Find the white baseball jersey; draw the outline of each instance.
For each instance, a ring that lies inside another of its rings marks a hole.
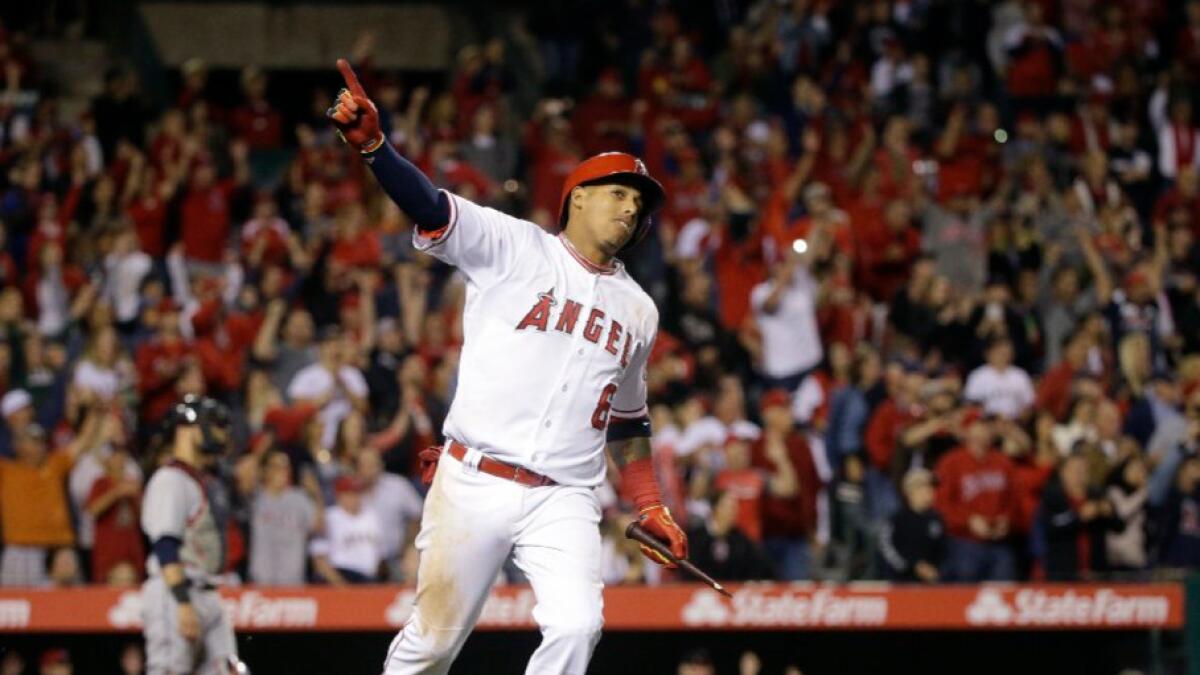
[[[451,221],[435,240],[414,229],[414,246],[456,267],[468,278],[463,323],[464,338],[456,394],[443,428],[446,436],[498,459],[542,473],[565,485],[594,486],[603,482],[606,468],[604,456],[606,429],[611,417],[637,418],[646,414],[645,367],[658,326],[658,313],[651,299],[628,274],[619,260],[603,268],[584,258],[564,236],[550,234],[534,224],[449,194]]]
[[[310,543],[310,553],[315,556],[326,556],[333,567],[357,572],[371,578],[375,578],[383,555],[382,540],[383,536],[380,521],[376,513],[368,508],[361,508],[358,513],[351,513],[335,505],[325,513],[324,534]]]

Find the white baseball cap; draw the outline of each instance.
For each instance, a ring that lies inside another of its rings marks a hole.
[[[25,407],[32,405],[32,397],[25,389],[15,389],[6,393],[0,401],[0,415],[7,417]]]

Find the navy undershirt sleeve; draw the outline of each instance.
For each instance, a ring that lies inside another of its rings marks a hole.
[[[179,562],[179,550],[182,545],[181,539],[170,535],[164,536],[153,542],[152,549],[160,565],[164,566],[170,564]]]
[[[437,230],[447,225],[450,217],[449,197],[437,189],[423,172],[397,152],[390,143],[384,142],[378,150],[363,157],[386,193],[421,230],[428,231]]]
[[[629,419],[613,418],[608,425],[606,436],[606,442],[616,442],[638,437],[651,437],[651,423],[648,415],[637,418]]]

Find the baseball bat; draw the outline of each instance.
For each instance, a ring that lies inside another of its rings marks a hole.
[[[632,539],[650,548],[667,560],[677,565],[695,577],[705,582],[715,590],[727,597],[732,597],[731,593],[725,589],[722,585],[691,562],[685,558],[677,558],[665,544],[635,521],[626,528],[625,534],[627,538]]]

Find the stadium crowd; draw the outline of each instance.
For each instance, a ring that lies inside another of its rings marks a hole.
[[[663,322],[648,369],[657,469],[672,511],[687,521],[693,560],[720,579],[944,580],[1134,578],[1200,565],[1200,125],[1193,111],[1200,60],[1200,3],[1159,0],[664,2],[542,2],[485,43],[463,47],[440,87],[373,66],[373,33],[354,45],[353,61],[383,115],[387,138],[441,187],[553,228],[563,178],[583,158],[606,149],[638,153],[669,197],[652,233],[624,262],[659,305]],[[115,65],[85,115],[65,120],[21,30],[0,30],[0,395],[0,585],[138,584],[146,555],[138,520],[140,490],[162,453],[155,432],[167,407],[185,393],[208,393],[235,409],[236,446],[211,481],[210,497],[225,523],[230,580],[279,585],[413,580],[413,535],[422,509],[417,452],[435,442],[454,393],[464,284],[452,270],[412,250],[410,225],[326,122],[337,73],[321,78],[305,110],[279,108],[268,71],[246,67],[233,106],[198,59],[183,64],[169,102],[147,100],[132,69]],[[620,484],[606,485],[605,574],[607,583],[659,583],[665,576],[624,539]],[[598,18],[585,29],[572,14],[584,10]]]

